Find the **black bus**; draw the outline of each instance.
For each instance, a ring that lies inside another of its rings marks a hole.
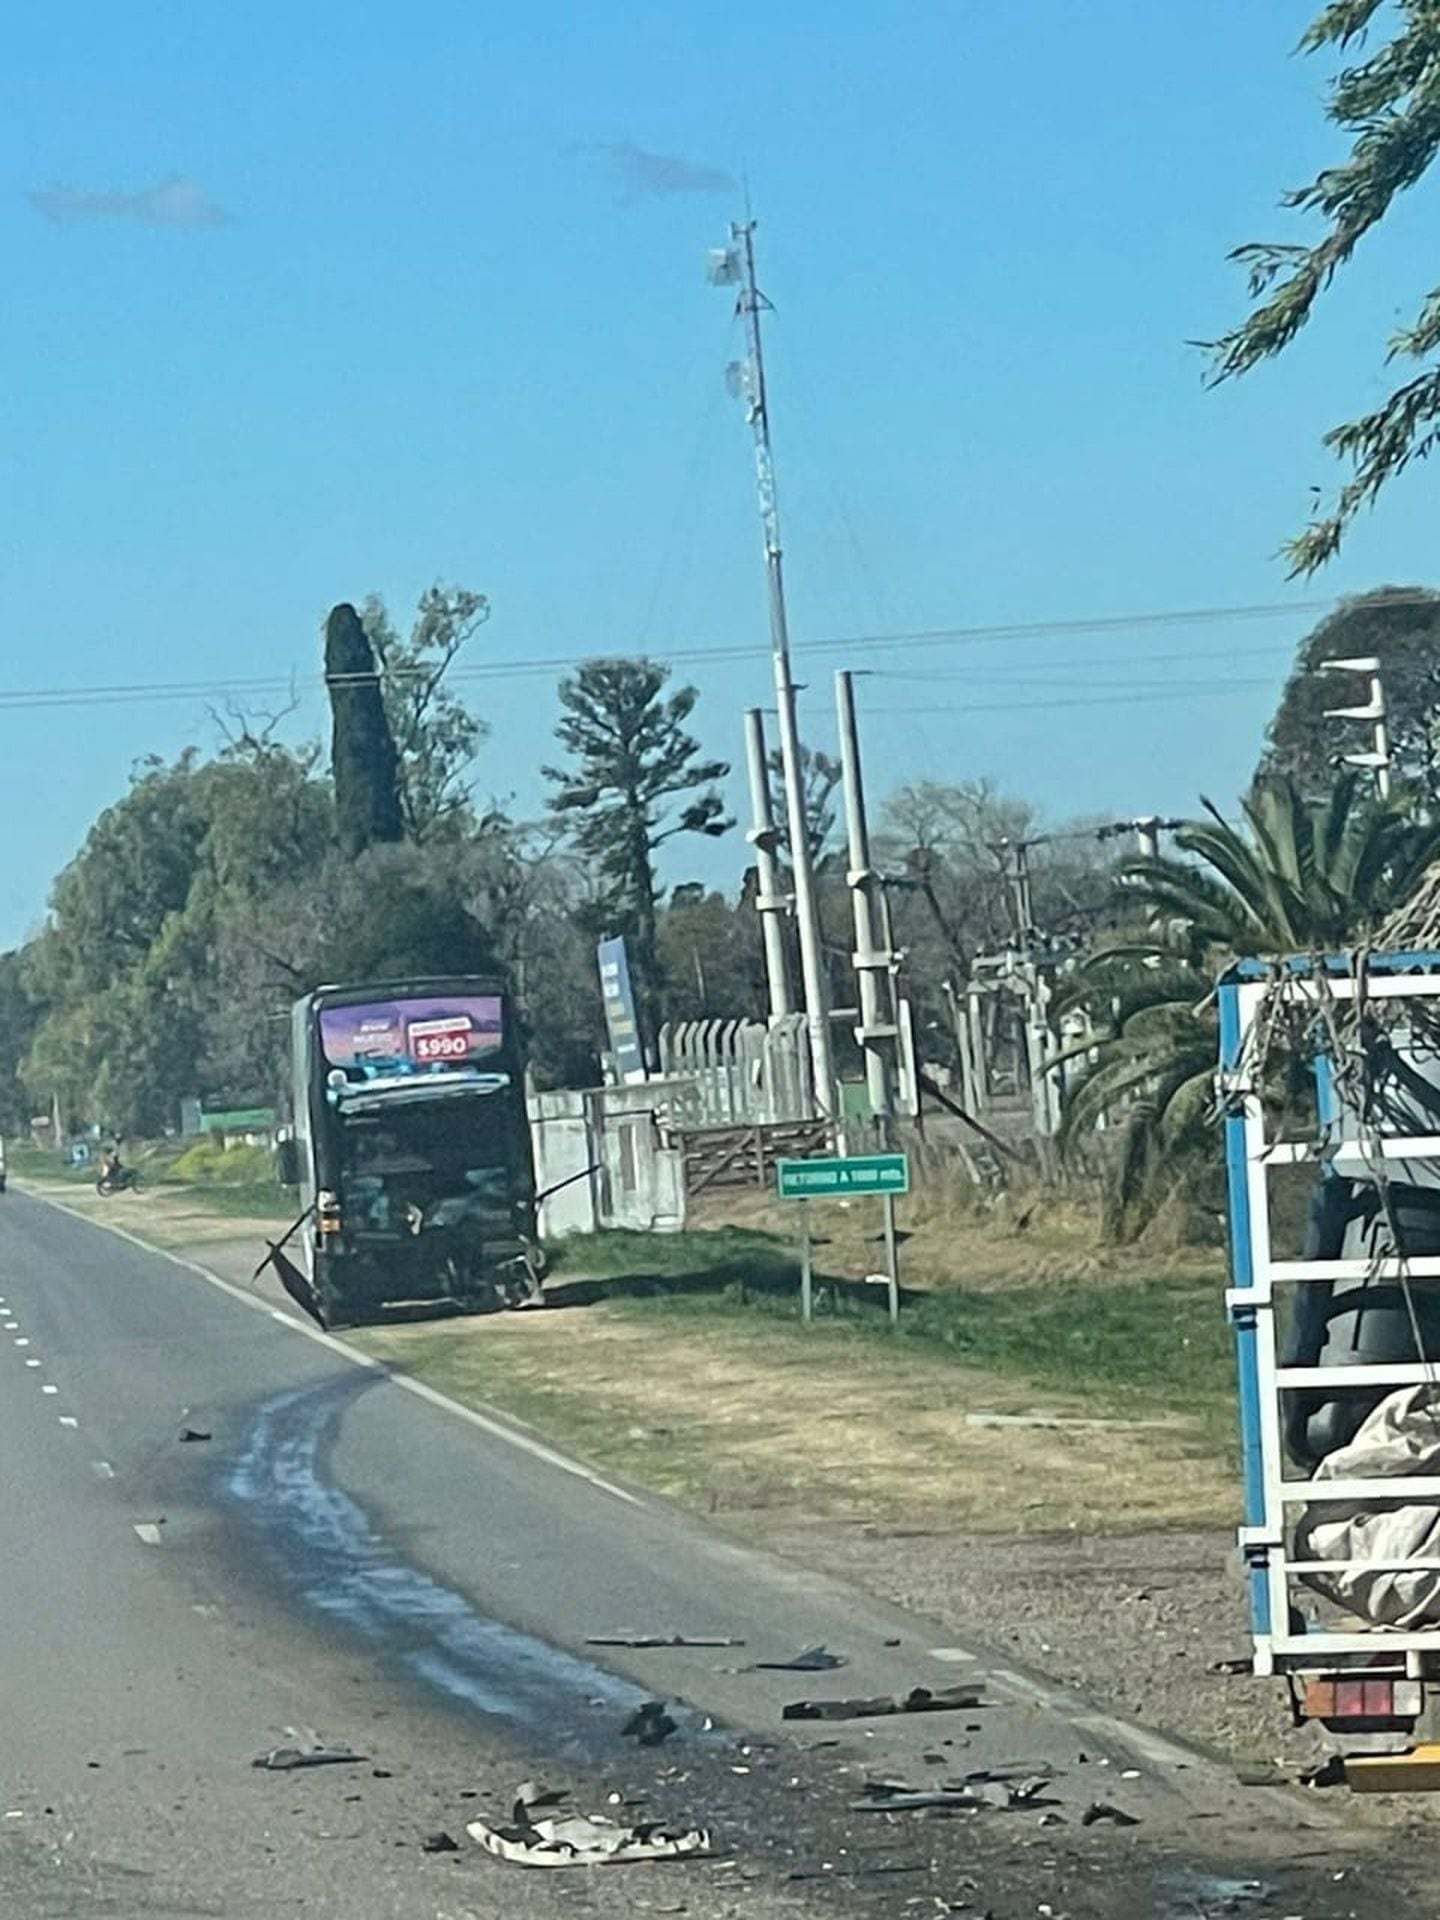
[[[355,1324],[392,1303],[448,1300],[475,1311],[517,1304],[537,1291],[541,1270],[521,1031],[505,987],[492,979],[451,977],[321,987],[293,1005],[292,1136],[281,1145],[282,1179],[299,1188],[307,1214],[302,1230],[310,1279],[327,1325]]]

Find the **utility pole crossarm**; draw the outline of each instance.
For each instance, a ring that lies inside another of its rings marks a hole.
[[[1388,725],[1388,705],[1378,655],[1330,658],[1317,663],[1317,670],[1324,672],[1346,672],[1369,677],[1369,697],[1364,705],[1326,709],[1324,717],[1352,719],[1371,723],[1373,748],[1366,752],[1341,754],[1340,759],[1344,764],[1374,770],[1377,794],[1382,801],[1390,799],[1392,787],[1392,759]]]

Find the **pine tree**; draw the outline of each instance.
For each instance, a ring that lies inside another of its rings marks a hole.
[[[569,826],[576,850],[593,862],[605,932],[626,935],[642,1037],[652,1043],[662,1009],[663,981],[658,951],[656,853],[661,846],[680,833],[717,837],[734,825],[714,784],[729,772],[728,763],[700,759],[700,745],[685,727],[698,696],[691,686],[664,697],[669,669],[645,658],[591,660],[559,685],[563,715],[555,734],[571,757],[571,767],[542,769],[554,788],[550,811]]]

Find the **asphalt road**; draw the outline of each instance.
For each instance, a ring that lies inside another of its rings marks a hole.
[[[1327,1916],[1436,1911],[1419,1862],[1382,1858],[1339,1814],[1236,1786],[1221,1768],[1110,1718],[910,1616],[708,1531],[659,1502],[557,1456],[536,1436],[456,1408],[305,1328],[276,1304],[14,1191],[0,1205],[0,1910],[14,1916],[225,1915],[463,1916],[680,1911],[695,1915],[943,1910],[1166,1920],[1248,1909]],[[575,1804],[613,1814],[612,1792],[655,1815],[714,1825],[715,1862],[549,1876],[489,1861],[463,1835],[467,1819],[503,1810],[518,1779],[537,1775],[571,1790]],[[917,1784],[1002,1765],[1051,1776],[1047,1806],[934,1819],[849,1811],[867,1775]],[[785,1722],[782,1709],[796,1699],[896,1695],[962,1683],[979,1689],[975,1708],[865,1720]],[[282,1774],[252,1767],[253,1757],[296,1736],[364,1753],[357,1762]],[[623,1632],[729,1636],[736,1648],[596,1651],[590,1638]],[[669,1701],[679,1730],[652,1752],[620,1736],[630,1711],[651,1697]],[[820,1642],[845,1658],[840,1670],[809,1674],[755,1669]],[[1082,1823],[1092,1802],[1119,1809],[1138,1824]],[[424,1838],[444,1830],[459,1851],[427,1854]]]

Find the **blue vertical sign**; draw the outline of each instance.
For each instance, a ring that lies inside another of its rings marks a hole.
[[[635,1001],[624,938],[616,937],[599,941],[597,955],[608,1038],[617,1076],[623,1082],[645,1078],[645,1063],[638,1029]]]

